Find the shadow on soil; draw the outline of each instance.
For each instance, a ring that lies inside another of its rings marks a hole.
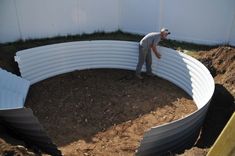
[[[135,78],[132,71],[118,70],[104,70],[91,70],[68,73],[48,79],[33,85],[30,89],[26,106],[32,108],[35,114],[43,124],[48,133],[59,146],[63,146],[71,143],[79,139],[83,139],[87,142],[92,142],[92,137],[99,132],[106,130],[112,126],[125,122],[134,120],[140,116],[150,113],[151,111],[159,109],[160,119],[156,122],[161,124],[163,116],[168,116],[165,122],[169,122],[178,116],[173,116],[172,113],[176,107],[172,103],[181,97],[190,98],[187,94],[174,85],[160,78],[146,78],[142,81]],[[181,110],[179,110],[176,114],[180,116]],[[124,125],[123,130],[126,129]]]
[[[211,101],[205,121],[202,128],[200,137],[196,144],[197,147],[202,148],[206,148],[211,147],[223,129],[230,118],[235,109],[234,98],[224,86],[216,83],[215,87],[215,91]]]

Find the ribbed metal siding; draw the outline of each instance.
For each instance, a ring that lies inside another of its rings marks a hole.
[[[49,154],[56,155],[61,155],[60,151],[57,148],[52,142],[45,132],[43,128],[38,120],[33,114],[31,109],[24,108],[24,104],[28,91],[30,84],[30,82],[4,70],[0,69],[0,118],[1,124],[3,124],[14,133],[21,137],[22,140],[36,146],[42,150]]]
[[[10,91],[4,90],[0,90],[0,110],[4,110],[13,109],[22,108],[24,104],[24,101],[23,97],[18,94],[15,93]]]
[[[30,82],[15,75],[4,70],[0,68],[0,110],[13,109],[19,108],[23,108],[24,104],[27,94],[30,84]]]
[[[34,115],[31,109],[25,108],[20,109],[4,110],[0,111],[0,116],[1,120],[5,125],[5,126],[17,135],[23,140],[27,143],[29,143],[37,147],[41,150],[49,154],[54,155],[61,155],[61,152],[57,149],[56,145],[53,144],[51,140],[47,135],[44,130],[37,118]]]
[[[110,41],[86,41],[82,42],[76,42],[59,44],[30,49],[17,52],[16,59],[19,65],[22,77],[28,80],[33,84],[34,83],[52,76],[71,71],[75,70],[79,70],[93,68],[113,68],[134,69],[137,59],[136,55],[137,47],[137,43],[132,42]]]
[[[184,118],[176,121],[155,127],[145,133],[144,137],[138,150],[137,155],[145,155],[164,154],[165,152],[174,150],[185,147],[195,136],[199,130],[200,127],[206,114],[209,103],[214,91],[214,81],[207,68],[198,61],[189,56],[168,48],[159,47],[159,50],[163,57],[160,60],[153,57],[153,73],[175,84],[187,92],[194,100],[198,108],[198,110]],[[31,82],[32,84],[50,77],[75,70],[89,69],[94,68],[117,68],[122,69],[135,70],[138,56],[138,43],[134,42],[118,41],[85,41],[81,42],[72,42],[45,46],[21,51],[17,52],[15,59],[18,62],[22,76],[23,77]]]

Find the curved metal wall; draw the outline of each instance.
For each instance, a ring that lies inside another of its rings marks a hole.
[[[25,100],[27,95],[30,84],[30,82],[6,71],[0,68],[0,118],[1,124],[3,124],[13,133],[17,135],[23,140],[31,145],[34,145],[49,154],[56,155],[61,155],[61,153],[53,143],[49,137],[48,137],[43,128],[38,120],[34,115],[31,109],[25,108],[24,107]]]
[[[156,127],[152,127],[149,131],[145,133],[142,141],[137,153],[137,155],[148,155],[163,154],[168,151],[173,151],[187,146],[198,133],[201,125],[206,114],[209,103],[214,91],[214,81],[211,75],[205,66],[195,59],[191,57],[171,49],[162,47],[158,47],[162,57],[160,60],[153,57],[153,73],[175,84],[187,92],[194,100],[198,108],[198,110],[184,118],[162,125]],[[104,41],[91,41],[73,42],[44,46],[20,51],[16,53],[15,59],[18,63],[22,77],[28,80],[32,84],[50,77],[60,74],[76,70],[99,68],[114,68],[131,70],[135,70],[138,56],[138,43],[134,42],[120,41]]]
[[[30,82],[15,75],[0,68],[0,110],[14,109],[21,108],[25,105],[24,104],[28,91],[30,84]]]
[[[57,147],[48,136],[44,129],[38,120],[37,117],[34,116],[33,112],[30,108],[26,108],[16,109],[12,108],[11,110],[1,110],[0,113],[0,118],[2,122],[6,127],[10,131],[21,139],[25,141],[28,145],[32,146],[33,145],[35,146],[46,153],[55,156],[61,156],[61,151],[57,149]]]

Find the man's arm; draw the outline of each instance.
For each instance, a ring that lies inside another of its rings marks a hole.
[[[157,50],[156,46],[153,44],[151,44],[150,47],[158,59],[162,58],[161,57],[161,55]]]

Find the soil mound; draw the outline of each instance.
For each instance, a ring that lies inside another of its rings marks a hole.
[[[235,48],[226,46],[221,47],[215,48],[209,51],[205,51],[199,52],[199,54],[198,58],[210,71],[216,83],[221,84],[229,90],[235,98]]]
[[[11,145],[5,142],[4,140],[0,139],[0,155],[3,156],[37,156],[33,153],[28,151],[29,150],[25,148],[25,147],[17,145],[18,146]]]

